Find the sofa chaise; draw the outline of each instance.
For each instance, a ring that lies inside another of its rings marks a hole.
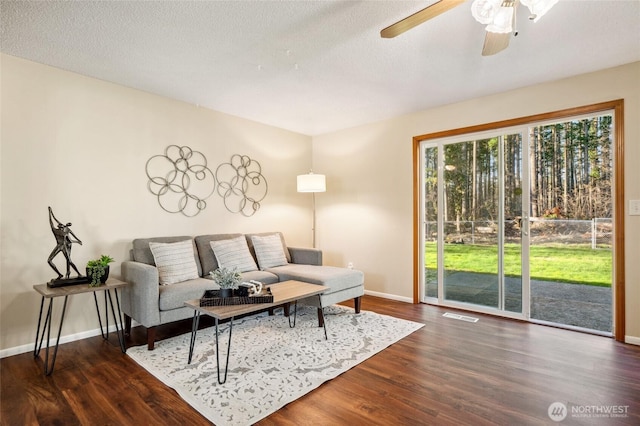
[[[125,333],[130,333],[132,319],[147,328],[147,349],[153,350],[157,326],[192,317],[193,310],[184,306],[186,300],[201,298],[205,290],[218,289],[217,285],[208,274],[220,267],[235,268],[241,273],[242,281],[257,280],[267,285],[288,280],[295,280],[327,286],[331,289],[321,295],[320,300],[323,307],[354,298],[355,313],[360,313],[361,297],[364,293],[364,277],[362,271],[322,265],[322,252],[317,249],[287,247],[283,235],[279,232],[253,234],[222,234],[192,236],[178,236],[135,239],[130,254],[131,260],[122,263],[122,277],[129,285],[122,289],[122,309],[125,320]],[[323,318],[316,297],[302,301],[318,307],[319,326]]]

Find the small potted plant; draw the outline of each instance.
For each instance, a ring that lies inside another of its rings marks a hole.
[[[105,255],[100,255],[102,256],[98,259],[88,261],[86,267],[86,274],[90,281],[89,286],[98,286],[105,283],[108,277],[109,273],[109,263],[114,262],[114,259],[109,256]]]
[[[222,267],[210,272],[210,274],[214,282],[218,284],[220,288],[220,292],[219,293],[220,297],[231,297],[233,294],[233,290],[237,288],[241,280],[241,276],[236,268],[232,269]]]

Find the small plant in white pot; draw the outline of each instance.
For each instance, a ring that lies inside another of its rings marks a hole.
[[[231,297],[233,294],[233,290],[237,289],[238,285],[241,281],[241,276],[236,268],[230,269],[222,267],[210,272],[210,274],[214,282],[217,283],[220,288],[220,297]]]

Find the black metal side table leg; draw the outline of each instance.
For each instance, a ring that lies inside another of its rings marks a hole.
[[[219,342],[218,331],[218,326],[219,322],[217,318],[215,320],[216,345],[216,362],[218,383],[223,384],[226,382],[227,378],[229,360],[233,321],[233,317],[230,318],[229,335],[227,350],[226,363],[224,371],[224,378],[222,381],[220,378],[220,370],[219,349],[218,340]]]
[[[50,328],[50,324],[52,309],[52,299],[50,299],[45,320],[39,340],[39,345],[38,342],[38,338],[35,339],[37,344],[36,349],[34,352],[34,357],[38,357],[43,343],[46,330]],[[48,340],[47,344],[48,346],[49,342]]]
[[[296,324],[297,312],[297,299],[294,303],[294,307],[293,324],[291,321],[291,315],[288,316],[289,324],[290,328],[295,328]]]
[[[323,308],[321,300],[321,295],[318,295],[319,305],[319,312],[321,313],[323,326],[324,330],[325,338],[325,340],[328,340],[326,328],[326,323],[323,311]]]
[[[108,322],[107,325],[107,333],[104,332],[103,327],[102,321],[101,319],[99,306],[98,304],[96,292],[93,292],[94,301],[95,301],[96,310],[98,318],[101,334],[103,339],[107,340],[108,338]],[[106,309],[106,298],[105,300],[105,312],[109,313]]]
[[[192,322],[192,331],[191,336],[189,353],[188,360],[188,364],[190,364],[192,359],[193,352],[195,344],[196,336],[198,328],[200,315],[200,312],[196,310],[194,313],[194,316]]]
[[[50,299],[45,322],[42,328],[42,334],[36,337],[36,347],[34,351],[34,357],[38,357],[44,340],[45,332],[47,341],[45,352],[44,369],[44,374],[48,376],[52,374],[54,368],[61,335],[61,331],[66,310],[68,296],[65,296],[57,336],[51,363],[49,363],[50,336],[51,332],[53,303],[53,298]],[[40,334],[40,325],[44,301],[44,297],[41,304],[40,317],[38,323],[38,327],[37,334]]]
[[[33,352],[34,358],[38,357],[42,344],[44,336],[44,330],[46,329],[50,315],[50,308],[48,311],[45,322],[43,326],[43,330],[42,339],[40,336],[40,329],[43,310],[44,302],[45,298],[43,296],[41,299],[41,303],[38,322],[35,342],[34,347],[34,354]]]
[[[105,301],[105,306],[107,297],[108,295],[109,302],[114,320],[117,335],[121,349],[122,353],[126,353],[126,350],[124,338],[124,330],[122,326],[121,312],[120,307],[119,300],[117,294],[117,289],[114,289],[115,294],[116,298],[116,303],[118,310],[118,316],[116,316],[113,303],[112,295],[110,290],[106,290]],[[105,310],[106,316],[108,322],[108,311]],[[108,328],[107,331],[108,334]]]
[[[115,289],[114,290],[118,312],[117,320],[120,322],[120,326],[122,338],[122,350],[124,354],[126,352],[125,341],[125,335],[124,324],[122,319],[122,315],[121,308],[118,295],[118,291],[119,290]]]

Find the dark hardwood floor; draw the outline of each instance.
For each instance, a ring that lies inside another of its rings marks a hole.
[[[397,425],[433,424],[470,425],[492,424],[509,425],[554,424],[547,415],[549,405],[558,400],[579,411],[582,418],[570,413],[561,424],[640,424],[640,347],[618,343],[613,339],[469,313],[481,319],[475,324],[441,317],[446,309],[424,305],[414,305],[366,296],[361,304],[363,309],[424,323],[423,328],[261,421],[258,425],[355,425],[364,424]],[[42,359],[34,359],[32,352],[0,359],[0,424],[5,425],[203,425],[209,423],[174,392],[120,352],[116,337],[113,333],[108,343],[97,337],[61,345],[53,376],[44,377]],[[158,329],[158,339],[190,331],[190,320]],[[146,334],[140,326],[132,331],[128,346],[145,344]],[[602,413],[589,415],[585,412],[606,409],[626,410],[626,417],[604,418]]]

